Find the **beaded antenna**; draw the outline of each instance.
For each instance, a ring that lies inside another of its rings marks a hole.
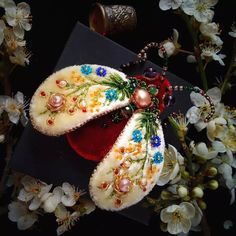
[[[87,155],[75,146],[73,130],[79,130],[88,125],[87,128],[92,120],[96,121],[103,116],[118,110],[119,117],[124,117],[127,121],[120,130],[118,137],[113,135],[113,141],[111,146],[109,146],[106,153],[102,152],[101,156],[103,159],[97,166],[90,178],[89,188],[91,197],[97,206],[103,209],[117,211],[130,206],[138,202],[151,191],[157,182],[161,174],[164,161],[164,154],[165,144],[164,137],[159,117],[160,112],[164,109],[167,99],[167,103],[171,100],[173,90],[177,90],[190,89],[203,95],[211,103],[210,99],[202,90],[195,88],[189,88],[178,86],[173,88],[165,76],[167,66],[165,65],[162,73],[158,74],[152,69],[149,68],[143,75],[132,77],[127,76],[122,72],[106,66],[94,65],[85,65],[71,66],[63,69],[49,76],[39,87],[36,91],[31,101],[30,108],[30,115],[33,126],[39,131],[45,135],[56,136],[67,134],[68,141],[75,150],[84,157],[91,160],[91,155]],[[153,43],[143,49],[139,55],[136,64],[145,60],[146,50],[153,46],[157,47],[157,43]],[[214,108],[206,118],[206,122],[210,119]],[[115,124],[118,120],[113,116]],[[82,132],[76,135],[81,137]],[[104,137],[105,133],[99,134]]]

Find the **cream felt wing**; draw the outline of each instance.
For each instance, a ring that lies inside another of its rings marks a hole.
[[[129,104],[130,94],[125,86],[127,83],[126,75],[114,69],[105,66],[93,65],[83,65],[79,66],[71,66],[63,69],[49,76],[39,87],[36,91],[31,101],[30,108],[30,115],[33,126],[39,131],[47,135],[56,136],[69,132],[81,126],[88,121],[119,108],[123,107]]]
[[[133,114],[111,150],[98,165],[91,178],[90,179],[90,195],[97,206],[103,209],[114,211],[122,210],[138,202],[150,192],[159,179],[162,169],[164,160],[163,159],[165,143],[161,125],[157,119],[150,113],[144,111],[140,111]]]

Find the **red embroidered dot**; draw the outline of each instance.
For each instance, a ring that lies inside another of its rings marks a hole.
[[[86,108],[84,108],[83,107],[82,112],[87,112]]]
[[[108,183],[104,182],[101,184],[101,188],[104,189],[106,189],[108,187]]]
[[[56,80],[56,84],[59,84],[60,82],[60,80]]]
[[[43,91],[41,91],[40,94],[40,96],[45,97],[46,95],[47,94]]]
[[[116,176],[119,172],[119,169],[116,168],[114,171],[114,173]]]
[[[147,190],[144,186],[144,188],[142,188],[143,192],[145,192]]]
[[[123,203],[122,202],[121,199],[116,199],[115,202],[116,205],[119,206]]]
[[[48,125],[53,125],[54,123],[55,122],[51,119],[48,119],[47,122]]]
[[[74,102],[77,101],[77,97],[73,97],[72,99]]]

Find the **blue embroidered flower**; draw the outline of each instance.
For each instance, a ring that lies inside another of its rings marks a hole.
[[[110,101],[110,102],[115,101],[117,100],[118,96],[116,90],[112,89],[108,89],[110,90],[106,90],[105,95],[106,99]]]
[[[84,64],[86,65],[82,65],[80,69],[81,73],[85,75],[88,75],[92,73],[92,67],[88,65]]]
[[[160,152],[156,152],[153,157],[152,160],[154,164],[158,164],[162,162],[163,160],[163,156]]]
[[[137,143],[141,142],[142,138],[142,132],[139,130],[134,130],[132,134],[132,140]]]
[[[103,77],[106,76],[107,72],[105,68],[101,67],[98,67],[96,70],[96,74],[99,76]]]
[[[152,136],[151,141],[152,148],[153,147],[159,147],[161,143],[161,140],[159,136]]]

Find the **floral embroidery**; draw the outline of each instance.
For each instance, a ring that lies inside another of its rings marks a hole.
[[[92,73],[92,67],[88,65],[82,65],[80,69],[81,73],[85,75],[88,75]]]
[[[159,147],[161,143],[161,140],[159,136],[152,136],[151,141],[152,148],[153,147]]]
[[[160,152],[156,152],[153,157],[152,160],[154,164],[158,164],[162,162],[163,160],[163,156]]]
[[[117,100],[118,96],[116,90],[114,89],[110,89],[105,92],[106,99],[110,101],[111,102]]]
[[[142,140],[142,132],[139,130],[134,130],[132,134],[132,140],[137,143],[140,143]]]
[[[106,69],[102,67],[98,67],[96,70],[96,73],[98,76],[105,77],[107,73]]]

